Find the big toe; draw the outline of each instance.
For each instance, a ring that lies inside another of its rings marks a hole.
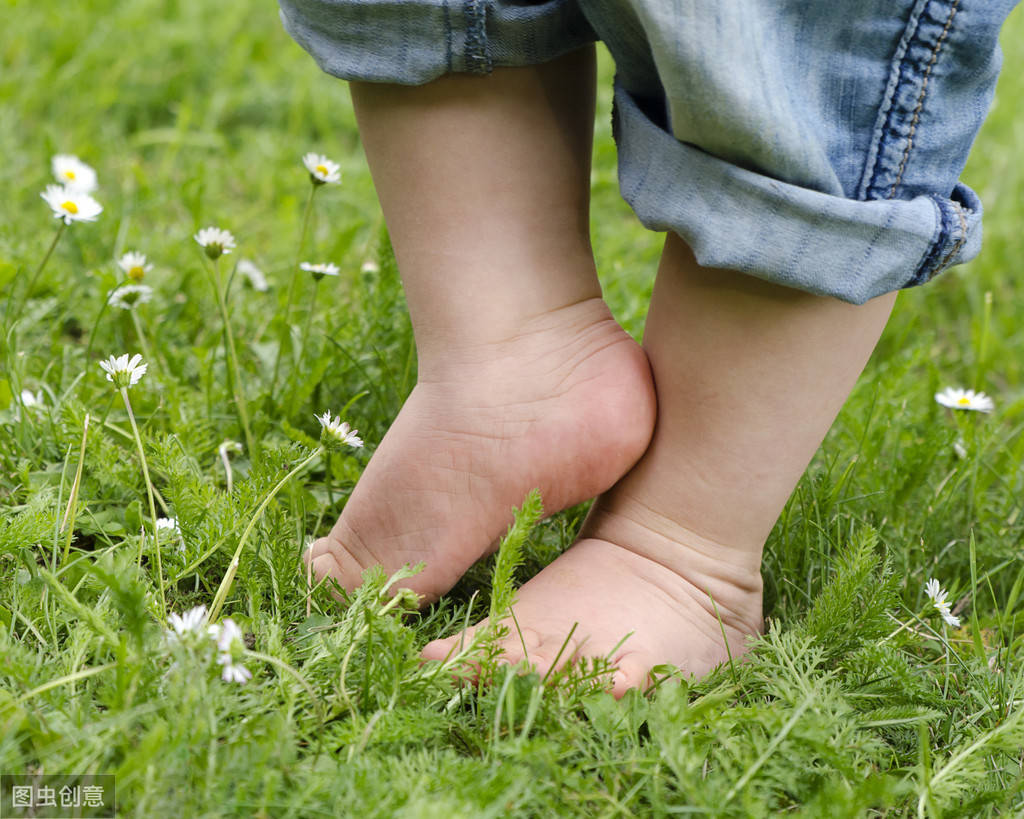
[[[315,584],[332,580],[348,591],[354,590],[362,581],[363,567],[345,550],[328,538],[322,538],[315,541],[303,556],[308,570],[311,569],[312,578]]]
[[[421,657],[425,660],[447,661],[464,649],[472,644],[476,632],[486,626],[488,620],[484,620],[474,626],[469,627],[455,635],[445,638],[438,639],[430,642],[421,650]],[[474,658],[470,658],[467,664],[473,667],[474,674],[479,670]]]

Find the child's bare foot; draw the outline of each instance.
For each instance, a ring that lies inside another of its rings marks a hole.
[[[669,233],[652,299],[643,341],[657,389],[657,424],[651,443],[636,466],[596,503],[581,532],[582,540],[523,587],[514,610],[524,635],[530,660],[543,669],[550,667],[573,623],[579,623],[561,663],[573,655],[604,657],[628,631],[634,634],[608,658],[619,667],[612,686],[617,695],[630,687],[643,687],[652,666],[669,663],[697,676],[745,650],[747,636],[761,629],[761,584],[759,570],[762,548],[782,508],[863,367],[892,307],[892,295],[858,307],[790,290],[728,271],[700,269],[685,243]],[[442,658],[453,645],[452,639],[427,645],[424,657]],[[504,644],[510,661],[525,656],[514,633]]]
[[[588,499],[608,488],[640,458],[650,439],[655,413],[653,387],[644,351],[618,326],[600,297],[570,305],[531,320],[516,336],[450,352],[444,362],[420,368],[430,376],[420,380],[372,458],[330,535],[314,543],[310,553],[316,579],[329,575],[349,590],[359,584],[364,569],[380,563],[388,573],[423,560],[427,568],[405,584],[431,601],[449,589],[472,563],[488,552],[512,520],[512,511],[532,488],[539,488],[548,514]]]
[[[645,688],[651,683],[649,672],[657,665],[669,663],[696,677],[746,652],[747,637],[761,630],[761,581],[758,556],[709,542],[638,503],[606,497],[599,500],[585,526],[583,538],[520,589],[514,608],[515,623],[508,621],[510,632],[501,644],[506,659],[513,664],[525,659],[542,674],[582,658],[605,658],[617,667],[610,682],[613,694],[620,698],[629,687]],[[429,643],[422,652],[426,659],[443,659],[481,624],[464,634]]]

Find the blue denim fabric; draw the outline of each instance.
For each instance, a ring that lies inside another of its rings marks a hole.
[[[325,70],[341,78],[419,84],[451,71],[486,73],[495,67],[542,63],[598,37],[607,44],[617,66],[614,121],[622,193],[647,228],[674,231],[685,239],[702,265],[737,270],[781,284],[858,303],[890,291],[927,282],[938,273],[977,254],[981,239],[981,203],[958,178],[992,97],[1001,59],[997,35],[1015,0],[523,0],[280,0],[285,27]]]
[[[311,54],[324,71],[342,79],[419,85],[451,72],[487,74],[495,67],[523,66],[546,62],[597,39],[574,0],[399,0],[280,0],[281,19],[290,35]]]

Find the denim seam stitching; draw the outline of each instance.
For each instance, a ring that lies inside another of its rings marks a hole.
[[[891,228],[892,224],[897,218],[897,205],[889,205],[887,214],[884,223],[878,226],[864,250],[860,260],[853,268],[861,273],[856,279],[859,282],[863,282],[864,278],[863,273],[869,269],[868,261],[875,249],[879,240]]]
[[[947,264],[961,249],[966,242],[967,238],[967,225],[963,210],[959,203],[951,201],[960,224],[961,234],[951,249],[935,268],[935,272],[938,272],[945,268]]]
[[[933,49],[931,57],[923,75],[921,91],[913,113],[906,144],[897,174],[897,179],[893,182],[887,197],[889,199],[893,198],[897,188],[902,180],[913,144],[916,131],[924,105],[931,73],[938,59],[941,50],[947,38],[950,29],[958,10],[960,0],[953,0],[946,23]]]
[[[873,145],[874,157],[869,159],[872,163],[870,176],[866,179],[860,194],[860,199],[867,200],[872,198],[872,194],[882,170],[884,144],[892,135],[892,124],[896,110],[896,97],[898,89],[903,82],[904,73],[909,63],[911,47],[921,25],[921,20],[932,0],[927,0],[917,13],[915,18],[913,8],[900,44],[902,51],[896,71],[896,76],[891,89],[883,98],[882,105],[886,110],[881,122],[877,127],[878,133]],[[909,31],[913,24],[913,32]]]

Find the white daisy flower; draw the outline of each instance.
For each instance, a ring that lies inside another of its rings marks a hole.
[[[948,387],[941,392],[934,395],[935,401],[944,406],[952,409],[977,411],[987,413],[992,412],[994,408],[994,401],[983,392],[976,392],[972,390],[966,390],[959,388]]]
[[[148,365],[142,362],[142,355],[136,354],[130,358],[127,353],[118,357],[110,356],[108,360],[99,362],[100,367],[107,373],[106,378],[113,383],[118,389],[130,387],[138,383],[146,372]]]
[[[200,229],[194,237],[195,241],[203,247],[208,257],[212,259],[217,259],[223,254],[229,253],[236,247],[235,238],[230,232],[224,229],[213,227]]]
[[[363,261],[361,268],[361,272],[368,274],[375,274],[380,272],[380,267],[378,263],[372,260]]]
[[[240,646],[242,645],[243,635],[241,630],[231,618],[227,618],[221,623],[213,624],[209,626],[208,631],[209,635],[215,640],[219,651],[229,653],[236,642]]]
[[[135,284],[123,285],[111,291],[107,301],[110,306],[126,310],[131,310],[141,304],[151,301],[153,293],[153,289],[149,285]]]
[[[226,618],[223,623],[211,625],[208,629],[209,636],[216,641],[219,653],[217,663],[224,666],[222,677],[226,682],[233,682],[244,683],[250,679],[252,675],[237,659],[244,647],[242,631],[231,618]]]
[[[310,273],[317,282],[325,276],[338,276],[340,270],[338,266],[332,263],[319,263],[315,264],[307,262],[301,262],[300,269]]]
[[[117,263],[118,267],[130,278],[134,281],[139,282],[144,278],[145,273],[149,272],[152,268],[152,264],[148,264],[146,255],[140,252],[132,251],[124,253]]]
[[[234,682],[242,684],[246,683],[252,676],[251,672],[243,665],[235,660],[230,654],[219,654],[217,660],[218,664],[223,665],[222,678],[225,682]]]
[[[321,416],[315,416],[322,426],[321,437],[321,443],[328,451],[339,450],[345,445],[358,448],[363,446],[363,440],[357,436],[357,430],[351,428],[348,423],[342,422],[340,418],[333,418],[329,409]]]
[[[40,195],[52,209],[55,218],[63,219],[66,226],[76,221],[94,221],[102,211],[102,207],[95,199],[85,192],[59,185],[51,184]]]
[[[20,394],[21,402],[24,407],[29,408],[41,407],[45,404],[43,392],[41,391],[34,393],[28,389],[23,389]]]
[[[254,290],[261,292],[267,292],[269,289],[269,284],[263,272],[249,259],[244,258],[239,260],[237,267],[237,271],[244,276]]]
[[[173,613],[169,615],[169,621],[173,631],[168,630],[170,634],[179,638],[190,633],[199,633],[208,611],[204,605],[200,605],[193,608],[181,615]]]
[[[302,159],[303,164],[310,173],[311,181],[316,185],[341,183],[340,166],[323,155],[311,152],[304,155]]]
[[[87,194],[92,192],[97,187],[97,176],[93,168],[80,160],[75,155],[59,154],[53,157],[51,161],[52,171],[56,180],[65,186]]]
[[[947,592],[940,587],[938,579],[930,578],[925,585],[925,591],[926,595],[931,601],[946,623],[952,627],[957,628],[961,625],[960,619],[952,614],[950,609],[950,605],[946,598]]]

